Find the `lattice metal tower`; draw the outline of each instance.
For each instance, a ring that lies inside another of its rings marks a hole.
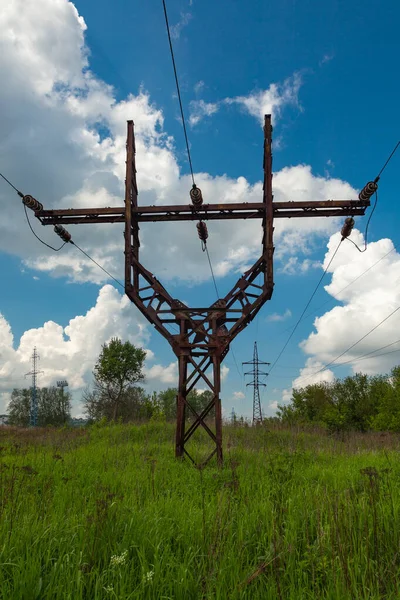
[[[26,376],[32,376],[31,398],[30,413],[30,426],[37,426],[37,412],[38,414],[37,405],[37,375],[43,371],[38,371],[37,367],[38,361],[40,358],[37,352],[36,347],[34,347],[33,353],[31,358],[32,362],[32,371],[26,374]]]
[[[254,344],[253,360],[241,363],[244,365],[253,365],[253,370],[246,373],[244,375],[253,375],[253,380],[245,385],[253,387],[253,417],[252,421],[253,425],[262,424],[262,413],[259,386],[266,387],[266,384],[260,381],[260,377],[268,376],[267,372],[260,370],[259,365],[270,365],[270,363],[258,359],[257,341]]]

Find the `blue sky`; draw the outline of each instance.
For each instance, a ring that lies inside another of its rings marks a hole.
[[[280,103],[274,110],[274,169],[278,188],[288,196],[303,186],[301,165],[310,166],[309,200],[322,199],[321,193],[360,188],[375,175],[399,137],[398,92],[399,45],[397,31],[400,9],[394,2],[211,2],[207,0],[169,0],[168,8],[184,106],[188,121],[201,100],[216,111],[188,129],[195,173],[205,173],[210,180],[210,195],[223,189],[225,175],[227,189],[241,176],[253,187],[261,180],[263,136],[259,121],[239,99],[258,99],[276,83]],[[58,0],[40,12],[30,0],[26,16],[17,27],[18,1],[4,18],[3,28],[18,37],[20,45],[39,59],[32,62],[25,90],[14,76],[21,58],[8,35],[0,69],[13,81],[9,91],[0,92],[0,105],[4,119],[0,155],[2,170],[25,192],[34,194],[48,207],[100,201],[97,172],[104,178],[110,163],[94,168],[89,183],[84,170],[93,156],[86,146],[87,132],[100,131],[100,138],[123,139],[123,105],[130,93],[137,99],[141,89],[148,100],[145,110],[132,103],[136,127],[161,110],[163,122],[152,126],[149,143],[144,132],[142,153],[138,150],[138,169],[158,175],[160,182],[144,183],[143,202],[158,193],[178,164],[181,177],[173,184],[181,195],[189,192],[188,169],[161,1],[144,2],[75,1],[76,12],[66,0]],[[52,347],[40,328],[50,320],[64,329],[74,317],[83,316],[95,305],[104,280],[79,275],[80,264],[50,262],[28,230],[16,196],[4,183],[0,183],[0,201],[10,218],[0,249],[0,265],[3,275],[0,311],[14,336],[12,353],[6,340],[0,363],[4,404],[12,381],[21,381],[31,343]],[[254,340],[258,341],[260,358],[273,362],[320,276],[328,241],[341,224],[325,225],[326,232],[308,224],[299,239],[293,234],[294,222],[276,238],[275,293],[258,318],[233,344],[237,365],[252,358]],[[311,317],[302,322],[272,376],[262,404],[269,415],[310,357],[322,364],[338,354],[347,341],[340,327],[357,310],[362,323],[374,323],[397,298],[398,254],[394,253],[367,277],[370,287],[343,299],[344,312],[328,313],[334,304],[323,306],[317,314],[325,319],[316,330]],[[382,178],[378,206],[370,227],[371,249],[359,257],[350,244],[341,246],[341,258],[324,283],[336,278],[336,292],[389,250],[385,238],[398,243],[397,154]],[[162,265],[147,247],[150,265],[174,295],[194,305],[214,301],[215,293],[208,273],[200,283],[172,275],[183,265],[185,237],[167,265]],[[166,343],[148,330],[145,335],[137,324],[135,308],[123,307],[125,321],[116,329],[123,332],[128,322],[139,330],[133,335],[154,353],[154,369],[149,379],[149,389],[162,389],[174,384],[155,375],[176,360]],[[226,222],[223,235],[210,224],[209,252],[217,268],[219,289],[226,294],[238,277],[241,266],[233,262],[222,277],[223,248],[232,249],[237,235],[242,248],[247,222],[240,225],[244,233],[232,232]],[[87,229],[72,228],[74,237],[83,248],[99,252],[104,263],[109,253],[113,273],[122,280],[122,238],[116,233],[89,233]],[[243,400],[244,382],[229,354],[222,398],[226,412],[251,413],[251,389]],[[56,342],[52,351],[42,353],[42,367],[51,382],[59,373],[73,379],[74,361],[68,348],[68,368],[61,372],[54,360],[61,351]],[[159,254],[176,240],[166,227],[143,235]],[[371,373],[390,369],[397,360],[394,354],[390,358],[352,365],[336,372],[344,375],[361,365]],[[100,93],[113,101],[101,112],[91,94],[100,81],[114,88]],[[89,84],[74,83],[81,75],[85,54],[92,80],[84,95],[75,91]],[[115,171],[103,187],[110,196],[123,198]],[[384,344],[375,337],[352,353],[353,358]],[[90,364],[74,383],[77,402],[83,383],[90,381]],[[312,304],[317,308],[332,297],[321,287]],[[355,341],[360,326],[349,324],[348,345]],[[192,268],[207,258],[193,247]],[[86,24],[82,47],[76,11]],[[104,335],[114,334],[109,313]],[[67,91],[63,97],[56,91],[60,80]],[[87,106],[78,110],[71,100],[85,103],[87,93]],[[285,85],[290,89],[291,101],[283,100]],[[64,41],[64,50],[56,47],[55,35]],[[356,227],[363,232],[366,219],[358,219]],[[50,233],[34,223],[35,228],[54,241]],[[195,228],[188,225],[187,236],[196,237]],[[86,133],[80,147],[78,127]],[[285,320],[271,320],[271,315],[286,315]],[[306,352],[297,345],[308,339]],[[293,269],[287,269],[291,259],[298,261]],[[85,349],[74,342],[78,356]],[[379,274],[392,295],[388,298]],[[57,343],[68,340],[65,330]],[[395,322],[382,335],[386,340]],[[151,147],[163,150],[150,156]],[[156,137],[156,131],[165,133],[163,140]],[[168,134],[172,150],[165,147]],[[92,123],[89,110],[98,116]],[[287,166],[298,170],[286,174]],[[123,154],[117,154],[123,169]]]

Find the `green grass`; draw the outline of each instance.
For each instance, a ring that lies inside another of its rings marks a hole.
[[[399,441],[395,436],[353,435],[341,441],[317,432],[309,432],[225,427],[225,466],[220,471],[213,465],[201,470],[173,458],[174,426],[155,423],[139,426],[114,426],[84,430],[0,430],[0,597],[8,600],[109,599],[255,599],[270,600],[400,598],[400,486]],[[192,453],[206,455],[206,440],[200,436]]]

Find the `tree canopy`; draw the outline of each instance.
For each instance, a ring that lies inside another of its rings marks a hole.
[[[71,394],[67,391],[62,392],[62,390],[56,387],[51,387],[47,388],[37,388],[37,425],[42,426],[52,425],[57,426],[62,425],[68,422],[70,418],[71,406]],[[31,389],[14,389],[12,393],[10,402],[8,407],[9,415],[9,424],[27,427],[30,422],[31,400]]]
[[[370,430],[400,432],[400,367],[395,367],[389,375],[370,376],[359,373],[331,383],[321,383],[309,385],[303,388],[293,389],[292,396],[289,404],[279,406],[278,411],[279,418],[285,423],[311,423],[325,426],[329,431],[357,430],[363,432]]]
[[[101,352],[94,368],[94,390],[85,392],[84,401],[86,411],[89,417],[96,420],[103,417],[114,421],[118,419],[129,420],[135,412],[134,408],[143,400],[143,392],[134,385],[144,380],[143,366],[146,355],[144,350],[136,347],[128,341],[123,343],[119,338],[113,338],[110,342],[103,345]]]

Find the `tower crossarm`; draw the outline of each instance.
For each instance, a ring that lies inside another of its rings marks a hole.
[[[141,206],[132,209],[132,216],[137,223],[150,222],[165,222],[210,220],[265,219],[265,206],[263,202],[243,203],[232,203],[221,204],[203,204],[201,208],[195,210],[193,206],[180,204],[167,206]],[[370,204],[369,200],[364,201],[354,200],[337,200],[272,202],[272,209],[273,219],[280,218],[339,217],[346,216],[362,216]],[[98,224],[125,223],[125,206],[118,207],[108,207],[41,210],[34,213],[43,225]]]

